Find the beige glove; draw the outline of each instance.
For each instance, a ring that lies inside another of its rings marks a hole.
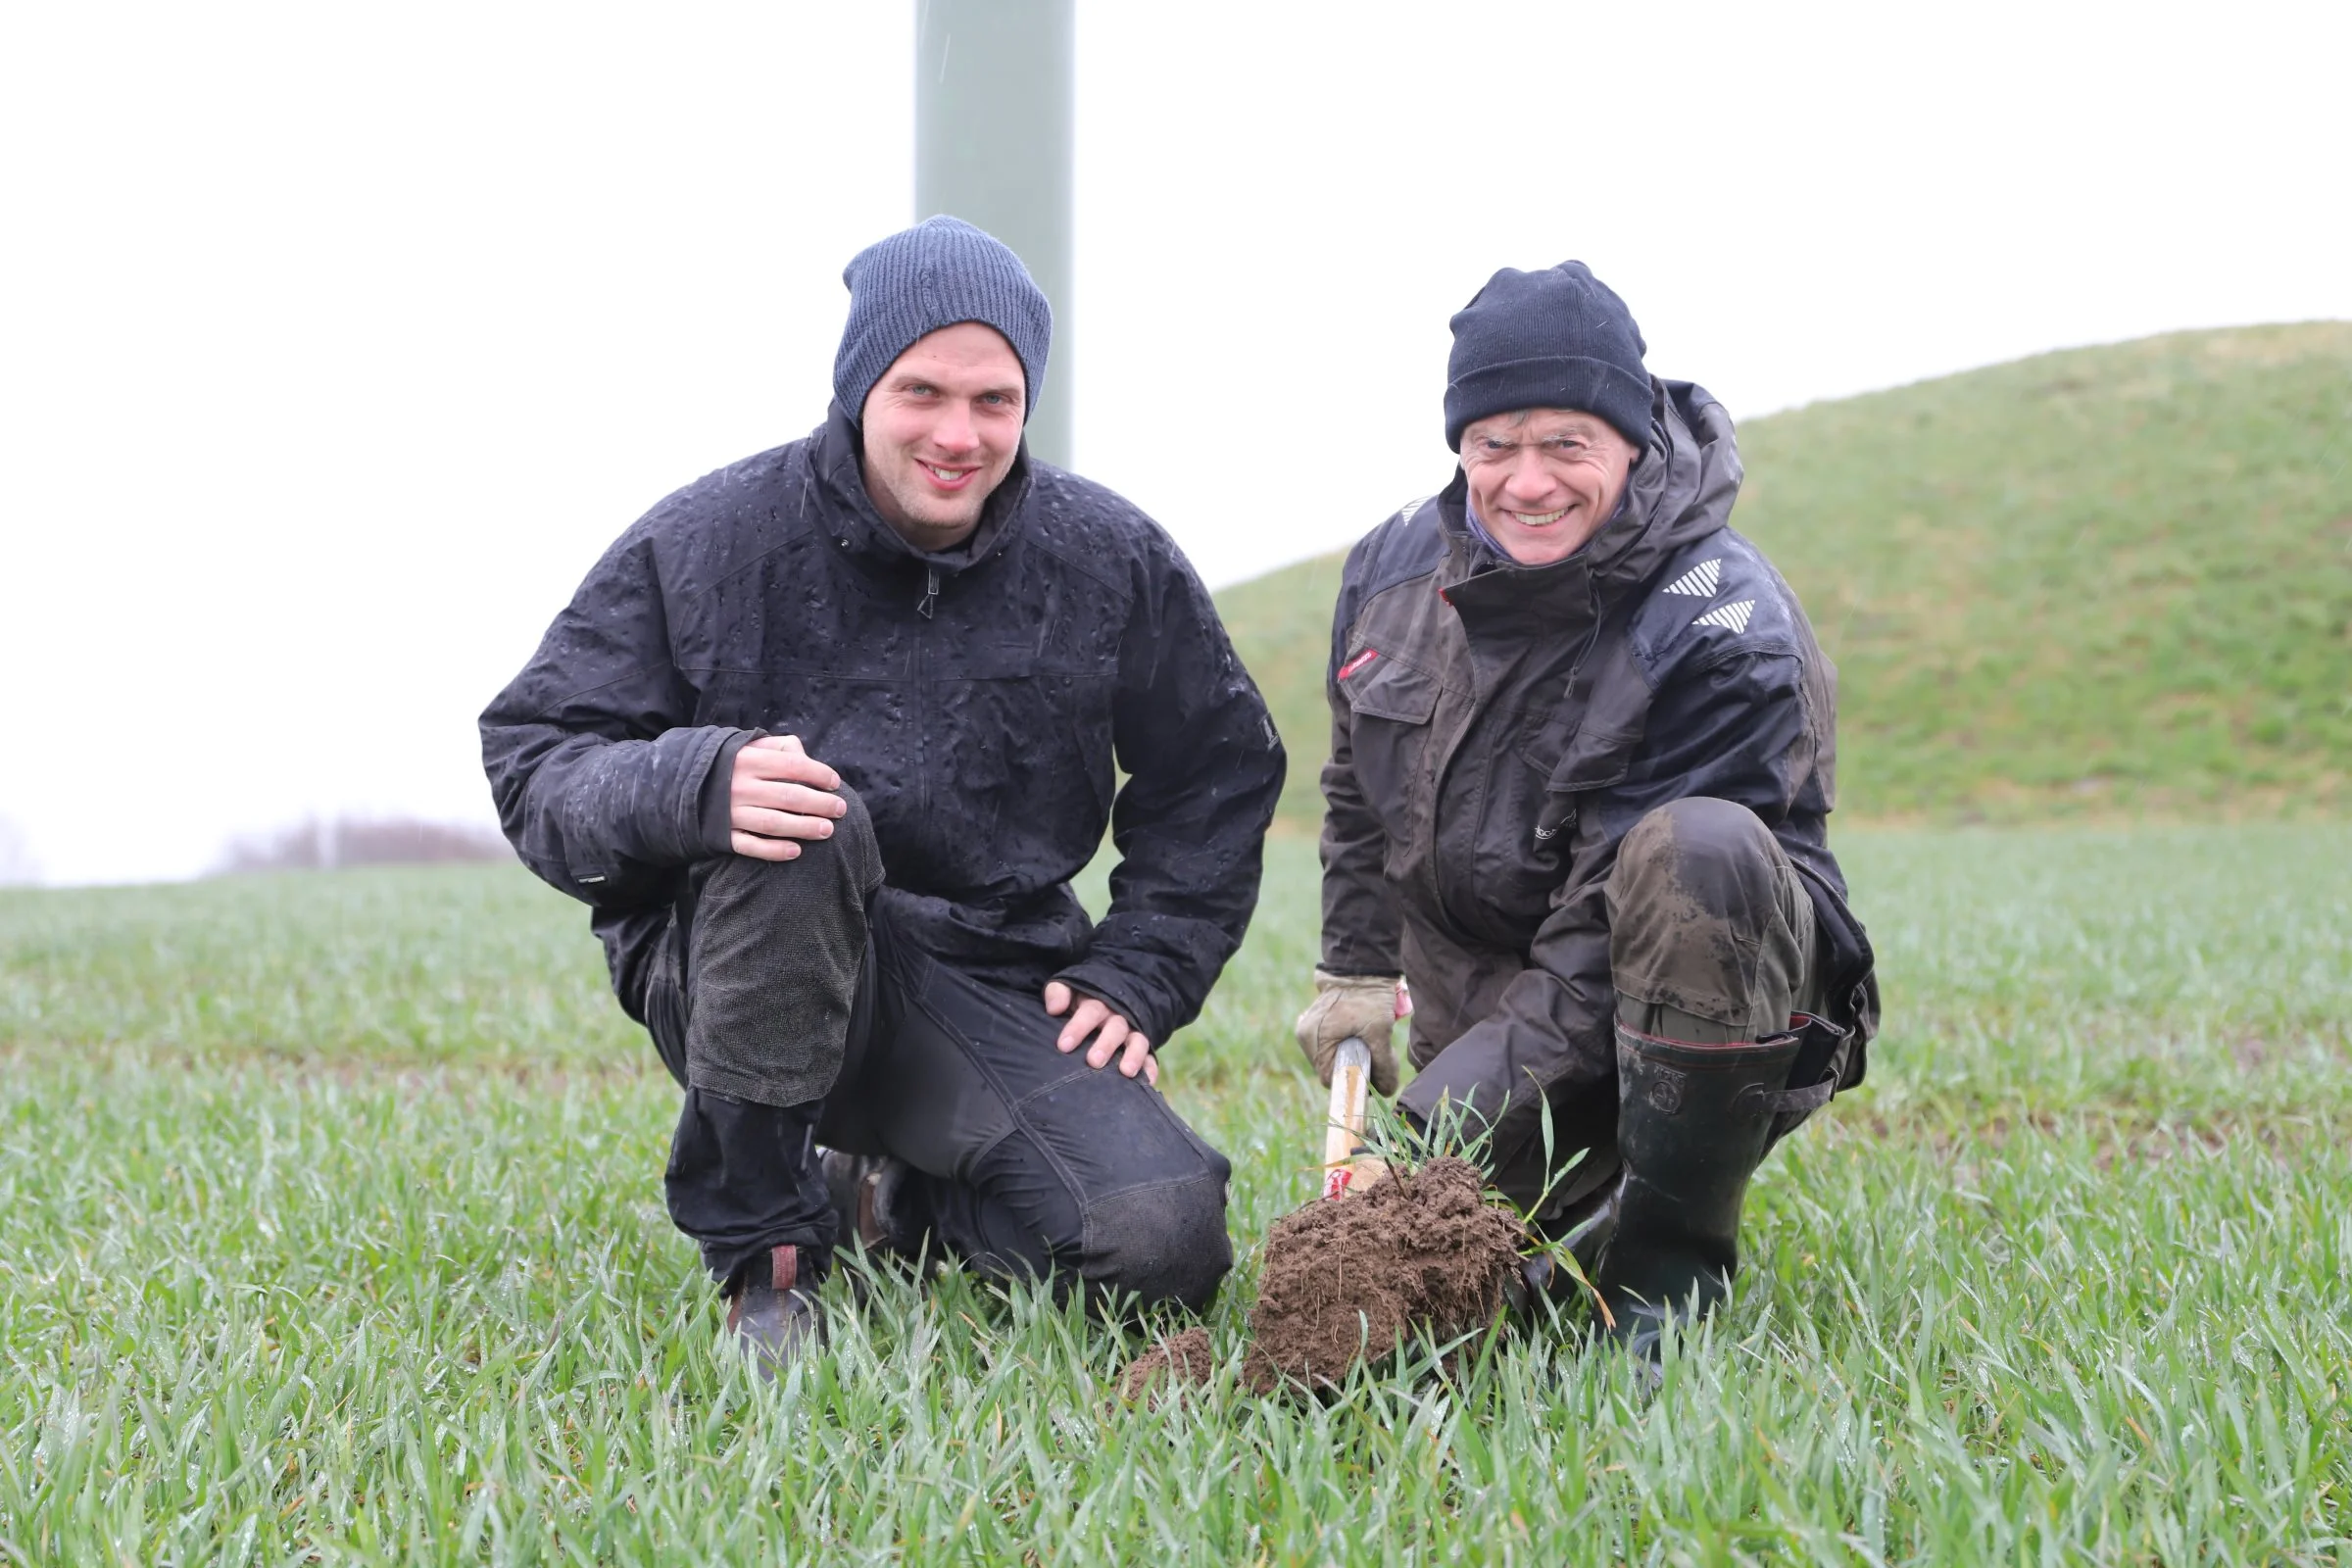
[[[1297,1021],[1297,1035],[1303,1052],[1326,1087],[1331,1083],[1337,1050],[1342,1041],[1351,1037],[1363,1038],[1371,1052],[1372,1088],[1381,1096],[1393,1096],[1398,1088],[1398,1071],[1391,1035],[1398,1013],[1398,977],[1391,976],[1333,975],[1318,968],[1313,972],[1317,996]]]

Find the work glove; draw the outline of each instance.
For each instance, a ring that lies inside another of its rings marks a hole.
[[[1362,1038],[1370,1049],[1372,1088],[1383,1097],[1393,1096],[1398,1088],[1398,1071],[1392,1039],[1394,1024],[1400,1015],[1398,976],[1337,975],[1315,969],[1316,998],[1298,1017],[1296,1028],[1300,1047],[1325,1086],[1331,1084],[1338,1048],[1348,1037]]]

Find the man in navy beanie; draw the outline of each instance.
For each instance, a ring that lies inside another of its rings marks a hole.
[[[1653,377],[1627,305],[1579,262],[1534,271],[1500,270],[1455,317],[1443,419],[1460,465],[1443,493],[1404,506],[1357,544],[1345,566],[1330,651],[1322,956],[1298,1037],[1327,1082],[1340,1041],[1357,1035],[1374,1046],[1373,1080],[1410,1121],[1472,1141],[1494,1183],[1583,1261],[1615,1340],[1653,1357],[1670,1327],[1708,1311],[1729,1295],[1744,1186],[1771,1146],[1861,1075],[1879,1010],[1872,956],[1826,836],[1834,790],[1836,680],[1794,595],[1758,550],[1727,525],[1742,473],[1730,416],[1697,385]],[[1392,1039],[1400,976],[1413,998],[1407,1054],[1419,1074],[1401,1088]],[[1548,1292],[1569,1274],[1535,1265],[1529,1284]]]
[[[728,1327],[769,1376],[816,1338],[816,1291],[840,1250],[942,1259],[1118,1307],[1207,1304],[1232,1259],[1224,1223],[1228,1165],[1158,1094],[1156,1049],[1193,1018],[1247,928],[1285,762],[1262,701],[1231,650],[1209,598],[1166,533],[1114,493],[1028,456],[1021,431],[1047,381],[1052,313],[1017,257],[980,229],[943,216],[882,240],[854,258],[829,416],[813,434],[721,469],[664,500],[614,543],[481,722],[486,768],[508,836],[534,872],[591,906],[622,1008],[645,1027],[685,1097],[664,1179],[669,1209],[729,1301]],[[1070,887],[1108,832],[1119,857],[1106,914],[1094,922]]]

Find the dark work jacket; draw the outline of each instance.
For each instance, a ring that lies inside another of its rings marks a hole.
[[[760,732],[793,734],[858,791],[872,815],[889,883],[910,897],[919,942],[940,957],[1030,982],[1055,976],[1109,1003],[1157,1043],[1193,1018],[1244,933],[1259,888],[1261,843],[1283,780],[1284,758],[1259,694],[1234,655],[1207,594],[1166,533],[1113,492],[1024,455],[988,504],[976,534],[950,555],[920,554],[877,515],[860,477],[858,429],[837,409],[813,435],[722,468],[662,502],[610,549],[549,630],[534,659],[481,716],[486,770],[507,834],[535,873],[591,906],[622,1002],[636,1017],[673,913],[690,913],[688,866],[730,853],[724,796],[735,750]],[[1106,918],[1093,926],[1070,887],[1109,826],[1119,857]]]
[[[1878,1009],[1871,953],[1825,837],[1834,798],[1836,678],[1792,592],[1756,548],[1726,525],[1741,475],[1730,417],[1701,388],[1653,381],[1652,434],[1615,515],[1571,559],[1535,568],[1498,561],[1464,525],[1466,480],[1400,512],[1361,541],[1348,559],[1336,612],[1329,686],[1334,747],[1325,772],[1323,965],[1336,973],[1406,974],[1412,988],[1411,1057],[1422,1070],[1400,1102],[1425,1119],[1446,1095],[1495,1122],[1494,1164],[1505,1164],[1539,1133],[1545,1099],[1556,1108],[1615,1082],[1614,1017],[1604,888],[1622,836],[1650,808],[1679,798],[1709,795],[1748,806],[1783,845],[1813,897],[1832,1020],[1856,1031],[1835,1072],[1858,1083]]]

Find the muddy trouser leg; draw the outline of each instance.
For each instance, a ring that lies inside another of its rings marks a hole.
[[[1785,853],[1755,814],[1735,803],[1695,797],[1665,805],[1643,817],[1625,838],[1607,889],[1614,985],[1618,994],[1618,1145],[1625,1165],[1593,1277],[1624,1338],[1651,1354],[1667,1321],[1700,1317],[1725,1297],[1738,1263],[1737,1233],[1746,1183],[1776,1137],[1802,1118],[1809,1098],[1788,1092],[1801,1042],[1790,1030],[1792,1014],[1807,1010],[1818,966],[1811,901]]]
[[[913,1168],[895,1188],[886,1222],[896,1250],[935,1242],[973,1269],[996,1278],[1043,1278],[1062,1295],[1080,1291],[1094,1303],[1207,1305],[1232,1262],[1224,1219],[1229,1163],[1188,1127],[1159,1093],[1142,1080],[1054,1050],[1061,1022],[1044,1012],[1040,985],[972,974],[919,950],[892,916],[901,895],[886,887],[874,902],[875,1020],[854,1078],[836,1096],[819,1138],[830,1146],[892,1154]]]
[[[793,1271],[802,1284],[815,1284],[828,1271],[836,1227],[813,1143],[823,1102],[842,1072],[867,966],[867,900],[883,876],[879,854],[863,805],[845,789],[851,808],[829,840],[806,843],[799,858],[778,863],[731,856],[701,868],[686,947],[649,986],[644,1015],[663,1059],[687,1087],[663,1185],[674,1224],[698,1244],[711,1276],[728,1286],[757,1264]],[[774,1261],[782,1248],[794,1249],[788,1264]]]

